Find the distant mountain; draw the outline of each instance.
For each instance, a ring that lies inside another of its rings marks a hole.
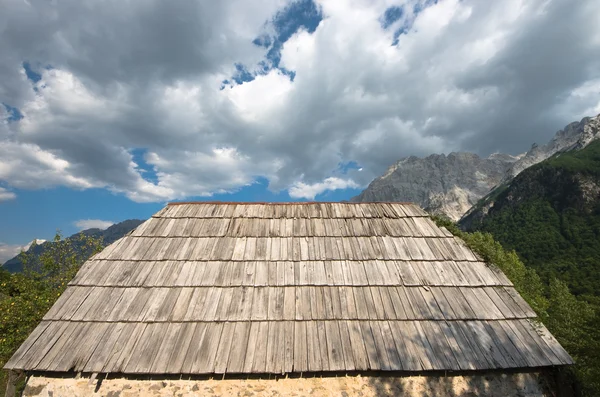
[[[510,181],[521,172],[527,168],[540,162],[560,152],[582,149],[595,140],[600,138],[600,114],[595,117],[585,117],[579,122],[575,122],[571,123],[561,130],[557,132],[552,140],[545,145],[541,146],[533,144],[530,150],[519,158],[509,169],[502,182],[505,183]]]
[[[357,196],[350,200],[354,202],[399,201],[415,202],[430,213],[444,214],[457,221],[466,211],[495,186],[500,183],[510,168],[518,158],[509,155],[495,154],[487,158],[482,158],[475,154],[469,153],[450,153],[448,156],[435,154],[422,159],[414,156],[402,159],[390,167],[385,174],[371,182],[367,188]]]
[[[471,153],[451,153],[447,156],[435,154],[424,158],[413,157],[403,158],[389,168],[384,175],[375,179],[362,193],[350,200],[354,202],[385,201],[406,201],[415,202],[432,214],[444,214],[457,222],[472,206],[498,186],[507,184],[522,171],[560,152],[582,149],[600,137],[600,115],[592,118],[587,117],[578,122],[571,123],[556,133],[554,137],[547,145],[539,146],[534,144],[530,150],[519,156],[496,154],[483,158]]]
[[[113,225],[104,230],[96,228],[88,229],[82,231],[69,237],[68,240],[76,236],[80,233],[97,238],[102,238],[104,245],[109,245],[134,229],[144,222],[143,220],[131,219]],[[13,273],[23,271],[23,264],[21,260],[21,253],[3,264],[2,268]],[[35,256],[39,256],[49,248],[53,242],[37,239],[36,244],[31,248],[29,248]]]
[[[490,232],[504,247],[515,250],[528,266],[534,267],[545,279],[554,276],[566,281],[574,293],[600,296],[600,140],[588,144],[584,149],[557,153],[552,157],[523,171],[511,181],[495,189],[461,219],[459,224],[464,230]]]

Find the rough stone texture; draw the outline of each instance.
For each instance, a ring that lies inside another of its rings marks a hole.
[[[600,138],[600,114],[592,118],[587,117],[578,122],[571,123],[561,130],[557,132],[552,140],[545,145],[541,146],[534,144],[529,151],[520,157],[508,170],[502,182],[508,182],[525,169],[542,161],[550,157],[559,152],[581,149],[593,141]]]
[[[544,160],[559,152],[580,149],[596,139],[600,139],[600,115],[592,118],[588,117],[568,125],[564,129],[557,132],[555,136],[548,144],[541,146],[534,144],[528,152],[518,156],[512,156],[504,154],[494,154],[486,158],[481,158],[475,154],[467,153],[452,153],[447,156],[437,154],[422,158],[412,156],[400,160],[389,168],[384,175],[376,179],[359,195],[350,200],[356,202],[393,201],[403,201],[414,202],[429,212],[435,214],[444,214],[457,221],[476,203],[498,185],[509,182],[523,170]]]
[[[425,158],[420,158],[412,156],[401,160],[388,169],[384,175],[374,180],[362,193],[350,200],[356,202],[392,201],[405,201],[417,203],[423,208],[431,213],[441,213],[445,214],[454,220],[458,220],[468,209],[500,182],[508,170],[518,158],[512,156],[496,154],[484,159],[473,153],[451,153],[447,155],[432,155]]]
[[[521,373],[519,374],[487,374],[474,376],[400,377],[377,377],[363,376],[266,379],[152,380],[106,379],[98,386],[96,381],[90,384],[89,379],[57,378],[35,377],[30,378],[24,392],[23,396],[98,396],[123,397],[146,396],[318,396],[399,396],[414,397],[431,396],[470,397],[478,396],[499,397],[517,396],[522,397],[539,397],[552,395],[545,392],[545,376],[535,373]]]

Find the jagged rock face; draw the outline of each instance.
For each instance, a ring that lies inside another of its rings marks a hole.
[[[520,157],[507,172],[502,182],[508,182],[525,169],[542,161],[550,157],[559,152],[581,149],[593,141],[600,138],[600,115],[592,118],[588,117],[584,118],[579,122],[574,122],[567,125],[564,129],[557,132],[552,140],[545,145],[541,146],[534,144],[529,151]]]
[[[413,156],[402,159],[388,169],[384,175],[376,179],[359,195],[350,200],[356,202],[383,201],[408,201],[416,203],[430,212],[436,214],[444,214],[457,221],[476,203],[498,185],[508,183],[523,170],[544,160],[559,152],[581,149],[600,137],[600,115],[592,118],[587,117],[578,122],[571,123],[556,133],[555,137],[546,145],[540,146],[534,144],[528,152],[518,156],[497,153],[485,158],[469,153],[452,153],[448,155],[432,155],[422,159]]]
[[[422,159],[412,156],[401,160],[388,169],[384,175],[376,179],[359,195],[350,200],[356,202],[387,201],[408,201],[416,203],[431,213],[442,213],[457,221],[468,209],[500,182],[508,170],[517,158],[509,155],[495,154],[487,158],[482,158],[475,154],[469,153],[452,153],[448,155],[432,155]]]

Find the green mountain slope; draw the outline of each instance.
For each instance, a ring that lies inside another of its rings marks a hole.
[[[94,238],[101,239],[105,246],[110,244],[122,237],[140,225],[144,221],[136,219],[129,219],[113,225],[104,230],[98,229],[89,229],[79,232],[83,234]],[[1,268],[13,273],[23,271],[22,254],[20,254],[6,262]],[[48,241],[30,248],[31,253],[36,257],[39,257],[50,248],[53,243],[54,242]],[[74,250],[80,250],[84,249],[80,239],[76,237],[80,234],[78,233],[66,239],[70,241]]]
[[[489,232],[507,248],[515,250],[527,265],[536,269],[543,279],[548,280],[555,277],[565,281],[576,295],[591,295],[600,296],[600,141],[596,141],[581,150],[562,153],[525,170],[509,183],[498,188],[481,201],[459,222],[464,230]]]

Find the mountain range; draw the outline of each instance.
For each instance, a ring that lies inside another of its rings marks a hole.
[[[130,219],[112,225],[106,229],[93,228],[84,230],[69,237],[66,239],[73,242],[75,246],[77,239],[73,238],[81,233],[92,237],[102,239],[104,246],[108,245],[122,237],[141,224],[144,220]],[[39,256],[45,252],[54,242],[36,239],[36,244],[31,244],[27,246],[27,251],[31,250],[31,251],[35,256]],[[11,272],[21,272],[23,269],[23,264],[21,258],[21,254],[19,254],[5,262],[2,268]]]
[[[372,181],[366,189],[349,201],[358,202],[381,201],[409,201],[417,203],[432,214],[443,214],[456,221],[463,217],[477,202],[499,186],[507,184],[524,170],[559,153],[582,149],[600,137],[600,115],[593,117],[587,117],[578,122],[571,123],[556,133],[553,139],[545,145],[534,145],[526,152],[518,156],[496,153],[484,158],[472,153],[435,154],[422,158],[413,156],[401,159],[394,164],[381,176]]]

